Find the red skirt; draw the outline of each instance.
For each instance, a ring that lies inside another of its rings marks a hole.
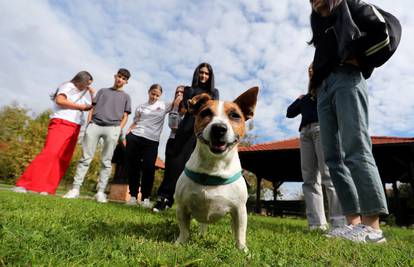
[[[16,186],[20,186],[32,191],[39,192],[46,192],[50,194],[54,194],[63,176],[68,168],[75,149],[81,125],[61,119],[52,119],[49,124],[48,131],[45,144],[42,150],[30,164],[20,178],[16,181]]]

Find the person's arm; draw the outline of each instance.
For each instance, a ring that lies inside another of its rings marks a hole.
[[[129,134],[134,127],[135,127],[137,123],[134,121],[128,128],[125,134],[125,136]],[[124,136],[122,134],[122,129],[121,131],[121,136],[120,140],[121,140],[124,146],[126,146],[127,145],[126,138],[124,138]]]
[[[136,110],[135,115],[133,119],[133,123],[129,126],[126,132],[126,135],[130,133],[133,128],[135,128],[138,123],[139,120],[141,116],[141,106],[139,106]]]
[[[89,86],[87,89],[89,92],[91,99],[93,99],[96,93],[96,89],[93,88]]]
[[[300,109],[301,103],[301,101],[304,96],[305,95],[301,95],[288,107],[286,115],[287,118],[293,118],[300,114],[301,112],[301,107]]]
[[[389,36],[386,23],[383,17],[376,8],[375,6],[365,3],[361,3],[357,4],[351,4],[350,9],[354,20],[359,29],[364,34],[351,44],[353,54],[346,62],[356,65],[364,65],[364,58],[372,56],[383,48],[389,45]]]
[[[92,105],[82,104],[78,104],[68,100],[65,94],[60,94],[56,96],[55,101],[56,104],[64,108],[78,110],[83,111],[87,111],[91,109],[92,107]]]
[[[184,88],[183,100],[184,106],[188,111],[188,100],[190,100],[192,98],[193,94],[193,88],[188,86],[187,86],[185,87]]]
[[[89,112],[88,115],[87,120],[87,124],[89,124],[91,122],[94,110],[94,107],[92,107]]]
[[[121,141],[124,141],[126,136],[126,133],[124,136],[124,132],[123,130],[125,126],[128,119],[129,113],[125,112],[124,111],[123,117],[120,124],[120,133],[119,137]],[[128,134],[130,131],[129,129],[129,131]]]
[[[138,122],[133,122],[128,128],[126,132],[126,136],[127,135],[131,132],[132,129],[136,127],[137,123]]]
[[[183,100],[183,95],[178,95],[175,99],[173,103],[172,104],[172,110],[177,112],[180,104]]]
[[[122,131],[122,130],[125,126],[126,123],[128,119],[129,114],[126,112],[124,112],[123,117],[120,124],[121,133]]]

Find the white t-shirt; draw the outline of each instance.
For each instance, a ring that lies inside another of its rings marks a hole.
[[[84,104],[91,105],[90,95],[87,90],[81,92],[72,82],[68,82],[59,86],[58,90],[57,95],[64,94],[69,101],[74,102],[78,104]],[[52,110],[53,113],[50,116],[51,119],[56,118],[62,119],[81,125],[84,123],[84,118],[83,111],[72,109],[64,108],[58,105],[57,105],[55,101]]]
[[[159,142],[160,137],[166,113],[171,109],[171,104],[167,104],[162,101],[158,101],[150,105],[148,102],[140,105],[136,108],[135,115],[133,120],[136,124],[132,130],[131,128],[131,133],[137,136],[143,137],[153,141]]]

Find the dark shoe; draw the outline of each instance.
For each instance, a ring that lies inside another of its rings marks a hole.
[[[158,199],[156,203],[152,209],[153,212],[157,212],[157,213],[165,210],[171,207],[167,204],[169,204],[169,200],[165,198],[160,198],[162,199]]]

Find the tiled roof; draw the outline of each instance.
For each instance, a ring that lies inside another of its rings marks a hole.
[[[156,168],[165,169],[165,165],[163,161],[158,157],[157,158],[155,164]]]
[[[270,142],[248,146],[243,146],[239,147],[239,152],[258,151],[267,151],[280,150],[299,149],[299,138],[291,138],[285,140]],[[393,144],[402,143],[414,143],[414,138],[391,137],[381,136],[371,136],[371,138],[373,145]]]

